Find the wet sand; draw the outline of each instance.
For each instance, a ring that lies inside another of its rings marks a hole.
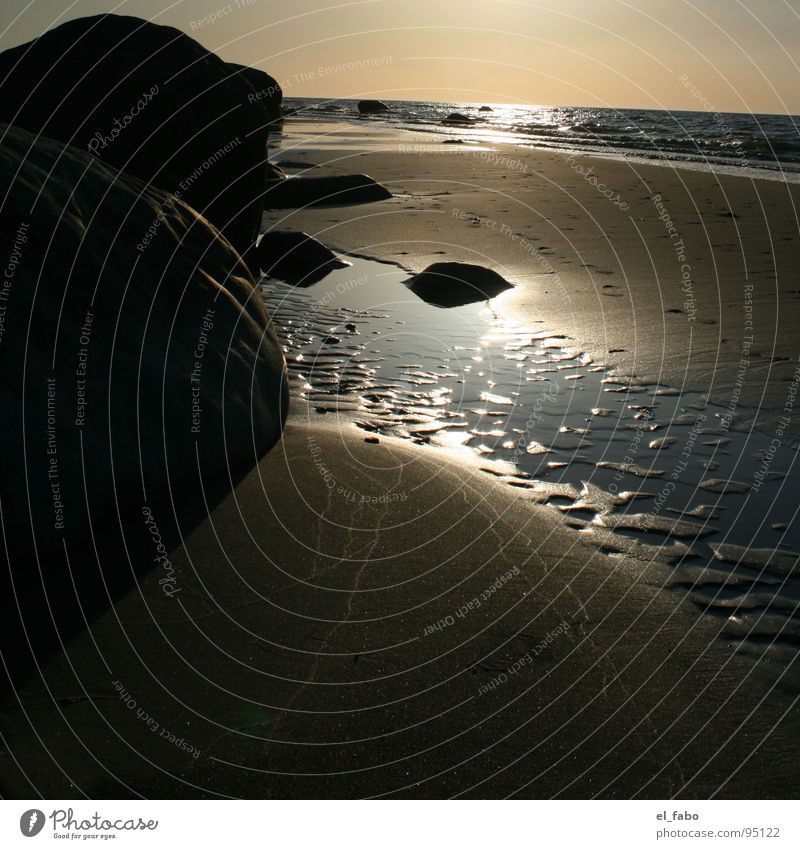
[[[308,231],[341,250],[389,259],[415,272],[442,258],[490,264],[519,286],[482,313],[428,307],[406,291],[397,268],[386,265],[386,288],[357,264],[305,291],[266,281],[264,292],[291,362],[293,411],[283,440],[244,478],[210,487],[200,480],[149,513],[170,555],[157,560],[150,526],[137,515],[70,556],[64,586],[50,592],[74,613],[71,563],[83,581],[99,558],[116,588],[71,627],[65,648],[38,654],[43,673],[16,676],[17,694],[2,703],[4,797],[422,797],[785,798],[797,790],[797,555],[757,549],[746,553],[729,530],[744,527],[751,491],[736,488],[736,452],[754,451],[740,406],[727,436],[713,415],[727,411],[726,381],[736,388],[735,350],[745,341],[743,263],[753,286],[753,340],[741,400],[764,395],[773,404],[756,445],[768,444],[794,371],[791,206],[797,188],[710,176],[594,160],[629,210],[601,197],[559,154],[510,151],[451,153],[429,136],[390,133],[290,123],[278,158],[293,164],[323,162],[330,173],[365,171],[392,188],[397,198],[376,204],[269,214],[269,222]],[[686,511],[653,510],[653,498],[677,464],[702,411],[715,431],[695,434],[698,480],[686,477]],[[553,441],[523,429],[531,390],[557,379],[561,387],[550,423]],[[660,192],[691,257],[693,304],[682,288],[672,240],[647,192]],[[795,455],[785,440],[774,461],[770,505],[786,505]],[[777,295],[761,246],[770,240],[780,280]],[[791,510],[765,540],[797,532]],[[421,337],[438,338],[450,360],[437,361]],[[525,434],[524,453],[515,458],[504,442]],[[487,368],[485,336],[496,337],[495,366]],[[734,218],[724,215],[722,190],[737,203]],[[397,144],[422,144],[421,152],[398,153]],[[703,237],[734,248],[704,249]],[[642,449],[629,461],[633,433]],[[519,398],[510,390],[519,364]]]
[[[312,165],[325,166],[308,173],[368,173],[393,191],[395,199],[370,206],[334,207],[268,213],[264,220],[271,225],[304,229],[335,248],[395,262],[415,273],[441,259],[473,262],[494,268],[519,287],[499,302],[499,308],[521,323],[542,322],[545,330],[566,334],[578,349],[639,379],[706,393],[736,419],[773,433],[788,405],[790,439],[800,436],[791,392],[798,365],[800,308],[798,217],[799,185],[735,176],[502,145],[446,145],[435,135],[382,129],[365,122],[365,128],[291,120],[274,156],[296,175]]]
[[[564,336],[510,321],[489,301],[444,309],[425,302],[413,289],[410,275],[395,265],[351,256],[349,265],[304,290],[266,279],[261,288],[286,352],[296,419],[314,427],[320,416],[343,431],[401,438],[425,451],[438,446],[513,490],[518,498],[547,505],[553,522],[568,522],[574,542],[611,555],[670,565],[672,570],[664,589],[688,600],[720,623],[719,640],[761,664],[774,665],[788,692],[800,692],[800,681],[792,665],[800,632],[800,528],[796,522],[798,474],[795,451],[776,445],[769,435],[740,425],[726,427],[727,409],[706,400],[700,393],[663,385],[634,383],[570,346]]]
[[[773,670],[731,651],[717,638],[720,622],[661,588],[671,571],[660,564],[605,556],[582,545],[550,511],[433,449],[425,451],[382,436],[377,444],[355,430],[329,426],[290,424],[282,442],[145,579],[43,668],[43,680],[31,679],[19,689],[23,707],[4,703],[3,793],[8,797],[242,796],[251,797],[630,797],[787,796],[796,780],[793,750],[797,720]],[[143,522],[130,526],[119,563],[126,569],[124,553],[154,545]],[[167,505],[151,511],[162,530],[171,523]]]

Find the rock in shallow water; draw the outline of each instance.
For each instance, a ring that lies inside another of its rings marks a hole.
[[[293,177],[275,182],[269,185],[264,197],[264,206],[268,209],[301,208],[306,206],[343,205],[373,202],[392,198],[392,193],[366,174],[313,177]]]
[[[321,279],[334,269],[346,267],[351,264],[340,258],[323,244],[304,232],[297,232],[273,230],[263,235],[256,249],[255,258],[264,274],[298,285],[309,286]]]
[[[265,186],[267,191],[271,189],[275,184],[287,179],[287,175],[278,164],[267,161],[264,165],[265,175]]]
[[[70,20],[30,42],[0,53],[0,119],[88,151],[99,159],[179,196],[213,223],[243,255],[254,244],[260,228],[268,131],[263,105],[244,73],[233,73],[227,64],[181,31],[132,17],[107,14]]]
[[[377,100],[363,100],[358,103],[358,111],[362,114],[375,114],[390,111],[390,109],[384,102]]]
[[[475,118],[459,113],[450,113],[442,122],[443,125],[462,125],[475,123]]]
[[[105,520],[129,517],[145,504],[177,498],[186,481],[209,480],[252,465],[279,437],[287,409],[284,357],[267,313],[238,254],[193,209],[72,147],[1,124],[0,173],[8,189],[0,218],[1,252],[14,260],[12,275],[6,280],[0,352],[0,403],[5,415],[0,492],[6,538],[13,552],[70,544],[87,536],[89,514],[96,531]]]
[[[453,262],[439,262],[431,265],[422,272],[411,278],[406,285],[422,299],[433,305],[445,308],[454,307],[490,299],[514,287],[495,271],[473,264]]]

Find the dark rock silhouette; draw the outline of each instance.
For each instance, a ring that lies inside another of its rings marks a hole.
[[[325,205],[341,205],[372,202],[392,198],[392,193],[366,174],[311,177],[294,177],[274,182],[268,187],[264,197],[264,207],[268,209],[295,208]]]
[[[433,305],[445,308],[460,306],[490,299],[514,287],[495,271],[473,264],[453,262],[439,262],[433,264],[407,282],[407,286],[422,299]]]
[[[0,251],[15,258],[2,327],[0,401],[4,414],[0,485],[5,538],[12,551],[58,550],[88,537],[90,524],[95,530],[156,500],[167,501],[192,473],[210,481],[252,464],[278,440],[287,409],[284,357],[268,315],[241,258],[208,222],[179,200],[101,162],[85,152],[1,123],[0,174],[9,190],[2,204]]]
[[[390,107],[381,101],[377,100],[363,100],[358,103],[359,114],[375,114],[390,111]]]
[[[319,166],[309,161],[300,159],[294,160],[282,158],[279,165],[277,164],[272,164],[274,169],[275,168],[285,176],[284,169],[292,169],[309,170]]]
[[[479,111],[482,112],[493,112],[494,110],[490,107],[486,105],[484,105],[480,107]]]
[[[255,258],[263,272],[268,275],[298,285],[309,286],[321,279],[333,270],[350,265],[313,237],[303,232],[297,232],[273,230],[263,234],[255,252]]]
[[[241,254],[254,244],[259,231],[268,130],[263,103],[246,77],[258,72],[232,74],[228,65],[181,31],[132,17],[108,14],[70,20],[32,41],[0,53],[0,119],[89,151],[97,158],[179,196],[221,230]]]
[[[471,124],[475,122],[475,119],[460,113],[451,113],[442,122],[443,125],[451,124],[456,125]]]
[[[248,82],[254,90],[251,102],[259,104],[266,113],[268,122],[271,127],[277,127],[282,122],[283,116],[282,104],[283,94],[281,86],[275,79],[265,72],[259,69],[235,63],[228,63],[228,69]],[[249,93],[247,99],[251,99]]]
[[[265,190],[268,191],[277,183],[287,178],[286,174],[281,167],[271,162],[267,161],[265,164]]]

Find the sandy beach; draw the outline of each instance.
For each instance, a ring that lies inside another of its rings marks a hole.
[[[326,173],[366,172],[390,189],[396,198],[371,208],[321,208],[274,212],[264,217],[271,226],[303,229],[339,250],[385,259],[416,273],[446,255],[447,259],[488,265],[519,286],[495,307],[521,322],[541,322],[544,329],[568,335],[572,345],[642,381],[701,391],[728,409],[735,420],[770,430],[784,411],[798,364],[797,324],[800,319],[797,230],[800,185],[782,183],[776,173],[759,180],[659,164],[561,153],[504,144],[447,145],[437,136],[388,129],[296,120],[288,123],[274,159],[290,163],[289,174],[302,174],[315,165]],[[800,435],[796,418],[790,426],[794,440]]]
[[[82,548],[54,555],[44,594],[33,563],[25,573],[31,604],[66,613],[68,628],[41,636],[40,673],[25,652],[3,712],[2,792],[5,796],[215,798],[781,798],[797,784],[793,747],[798,731],[796,513],[792,498],[796,419],[786,412],[797,368],[796,185],[501,145],[446,145],[430,135],[290,119],[271,156],[292,175],[367,173],[392,191],[391,201],[264,213],[265,227],[308,231],[352,263],[305,290],[264,278],[260,287],[290,368],[291,411],[282,439],[253,469],[213,483],[189,470],[174,494],[100,528]],[[408,275],[445,258],[493,267],[515,287],[491,302],[444,311],[407,291]],[[766,450],[777,426],[782,435],[759,502],[753,469],[738,460]],[[82,604],[73,610],[73,564],[80,564]],[[120,566],[109,584],[96,567],[111,562]],[[19,646],[33,636],[19,624]]]
[[[290,425],[282,442],[193,530],[183,524],[185,539],[130,592],[17,693],[22,706],[4,705],[4,794],[120,798],[138,795],[259,798],[448,797],[621,798],[781,796],[794,779],[792,702],[772,667],[753,663],[717,638],[721,622],[662,589],[672,572],[661,564],[603,556],[582,545],[550,511],[433,449],[423,451],[384,437],[375,445],[347,430]],[[153,544],[143,520],[125,532],[126,549],[144,558]],[[151,511],[165,538],[173,519],[166,504]],[[126,556],[119,538],[109,541],[104,555]],[[7,752],[27,752],[23,770]]]

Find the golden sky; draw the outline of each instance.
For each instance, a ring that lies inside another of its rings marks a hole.
[[[104,11],[135,15],[178,27],[226,59],[256,65],[280,80],[288,96],[350,97],[679,109],[708,108],[717,111],[800,113],[800,0],[427,0],[289,0],[159,0],[124,0],[118,3],[95,0],[2,0],[0,46],[8,47],[28,39],[66,19]]]

